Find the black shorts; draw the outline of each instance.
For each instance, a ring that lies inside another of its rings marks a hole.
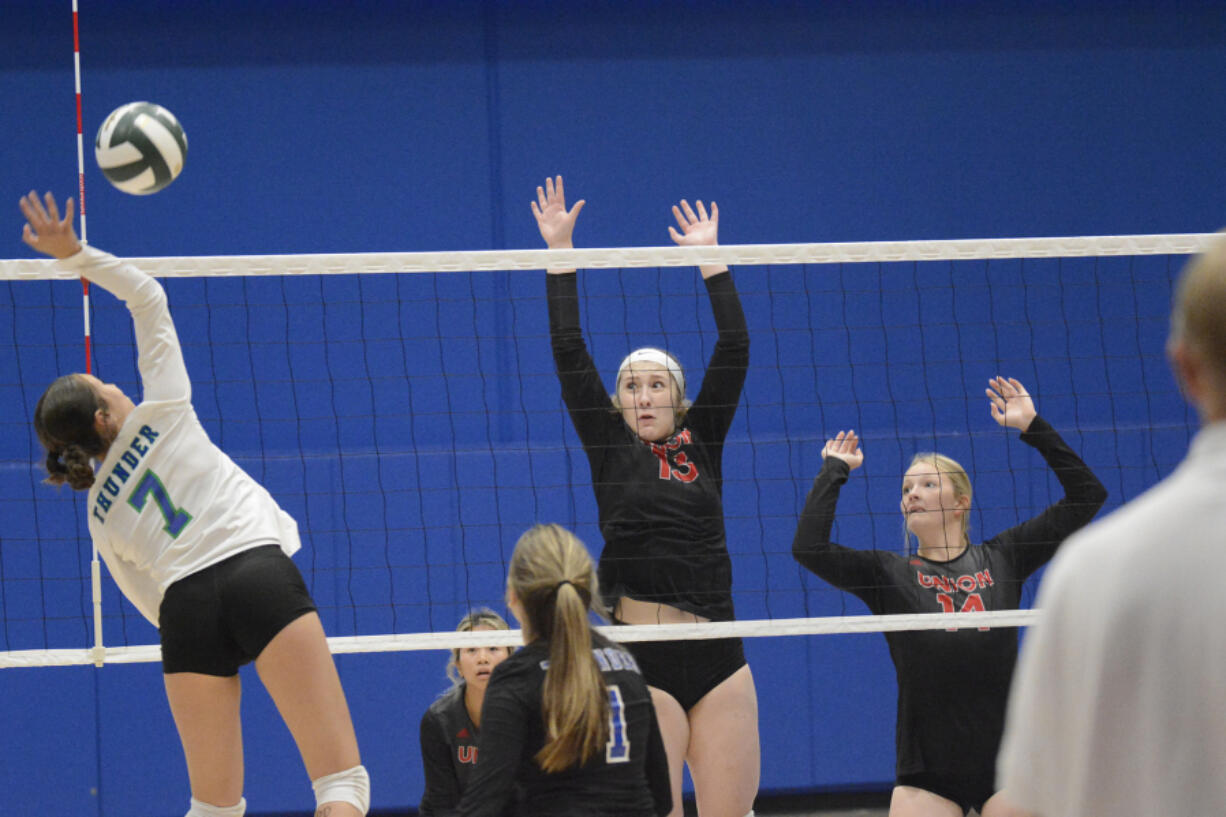
[[[992,774],[977,776],[948,775],[926,772],[898,776],[897,784],[922,789],[943,797],[957,804],[965,814],[973,809],[982,814],[983,805],[996,791]]]
[[[192,672],[224,677],[236,675],[240,666],[254,660],[277,634],[292,621],[316,609],[297,566],[276,544],[244,551],[175,582],[165,592],[159,612],[163,673]]]
[[[740,638],[725,638],[676,641],[632,642],[623,645],[634,655],[648,685],[669,693],[688,712],[708,693],[747,663]]]

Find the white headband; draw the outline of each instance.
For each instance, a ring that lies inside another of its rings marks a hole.
[[[634,351],[626,356],[619,367],[615,383],[615,387],[619,386],[622,374],[630,364],[640,362],[648,362],[653,363],[668,371],[678,386],[683,398],[685,394],[685,378],[681,366],[674,357],[661,349],[650,347],[644,347]]]

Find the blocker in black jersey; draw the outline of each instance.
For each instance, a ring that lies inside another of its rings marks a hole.
[[[600,588],[616,619],[629,623],[734,619],[732,580],[722,505],[722,449],[743,390],[749,358],[749,340],[744,313],[726,264],[699,264],[719,334],[694,403],[685,400],[685,378],[678,361],[662,349],[639,348],[625,358],[614,381],[615,406],[588,352],[580,326],[576,275],[573,269],[548,268],[547,286],[552,346],[563,398],[588,458],[603,540],[598,566]],[[756,693],[739,638],[719,642],[636,644],[631,647],[659,708],[673,775],[675,814],[680,815],[682,769],[688,762],[698,802],[719,803],[722,813],[741,815],[752,810],[760,775]],[[561,175],[541,185],[531,206],[546,245],[552,250],[569,250],[581,199],[568,211]],[[678,227],[668,227],[673,242],[685,246],[717,246],[718,205],[682,200],[671,208]],[[718,705],[698,706],[707,696],[718,696]]]
[[[580,326],[576,274],[548,274],[547,283],[552,346],[564,401],[589,460],[604,544],[599,561],[599,581],[610,607],[622,596],[668,605],[714,620],[733,620],[731,564],[727,550],[722,503],[722,456],[724,441],[737,408],[749,361],[749,339],[744,315],[730,271],[705,279],[719,334],[698,395],[673,434],[660,442],[643,441],[615,409],[585,343]]]
[[[420,744],[425,777],[425,787],[418,813],[424,817],[451,817],[458,813],[458,807],[469,777],[476,764],[478,755],[477,747],[479,731],[472,721],[465,704],[465,686],[462,682],[434,701],[422,717],[420,727]]]
[[[588,763],[552,773],[543,772],[534,758],[546,742],[541,703],[549,647],[541,640],[528,645],[496,666],[484,700],[477,766],[471,774],[459,810],[464,817],[495,817],[504,814],[520,786],[513,813],[538,817],[651,817],[668,814],[672,801],[667,760],[649,693],[633,657],[619,646],[593,632],[593,652],[610,694],[610,735],[606,748]]]
[[[1046,421],[1036,416],[1020,438],[1042,455],[1063,486],[1066,496],[1037,516],[965,551],[948,562],[878,550],[856,550],[829,541],[840,490],[851,472],[846,461],[828,456],[808,495],[793,544],[793,555],[801,564],[830,583],[859,597],[876,614],[959,612],[1017,609],[1024,580],[1050,559],[1062,541],[1091,520],[1106,500],[1106,490],[1087,466]],[[1017,656],[1016,628],[885,632],[897,676],[896,769],[900,785],[917,785],[967,806],[968,796],[977,810],[994,791],[995,760],[1001,739],[1008,690]]]

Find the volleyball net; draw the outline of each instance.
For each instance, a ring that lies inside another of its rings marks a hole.
[[[1027,386],[1038,407],[1108,487],[1111,507],[1135,496],[1173,469],[1197,424],[1175,389],[1163,356],[1173,281],[1189,255],[1207,247],[1213,234],[541,251],[142,258],[129,260],[164,281],[192,380],[195,410],[214,441],[274,495],[299,524],[305,548],[297,556],[336,652],[424,649],[517,641],[516,633],[454,633],[455,622],[477,605],[502,611],[507,561],[519,534],[536,522],[557,522],[573,529],[597,556],[601,543],[588,463],[561,400],[549,343],[544,267],[577,266],[585,338],[608,387],[625,352],[643,345],[666,346],[685,366],[693,398],[716,336],[698,262],[730,263],[749,324],[752,348],[746,387],[724,451],[724,505],[738,622],[617,628],[624,640],[880,631],[898,629],[1026,625],[1033,611],[871,617],[860,602],[807,573],[790,556],[797,520],[827,437],[853,427],[862,438],[867,461],[843,489],[833,539],[848,546],[902,551],[899,482],[914,452],[937,450],[963,463],[975,488],[970,536],[977,542],[1039,512],[1062,494],[1041,458],[990,418],[983,389],[992,375],[1015,376]],[[0,666],[159,660],[156,632],[105,578],[97,608],[83,495],[41,484],[43,455],[31,426],[34,404],[54,376],[83,369],[81,288],[47,260],[0,261],[0,384],[4,407],[0,422]],[[140,395],[130,317],[121,302],[95,289],[88,307],[95,375]]]

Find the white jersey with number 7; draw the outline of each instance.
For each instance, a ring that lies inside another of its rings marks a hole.
[[[143,392],[142,399],[125,421],[96,474],[87,505],[89,533],[123,593],[155,627],[163,592],[174,582],[242,551],[276,543],[289,556],[301,548],[297,525],[265,489],[211,442],[192,407],[190,382],[164,290],[157,280],[105,252],[88,247],[60,263],[124,300],[133,318]]]

